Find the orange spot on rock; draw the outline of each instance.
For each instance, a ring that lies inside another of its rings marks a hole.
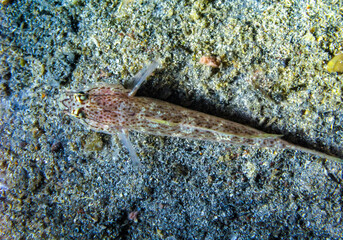
[[[214,68],[218,68],[220,66],[221,62],[221,61],[219,57],[211,56],[202,56],[199,61],[200,64],[206,65]]]

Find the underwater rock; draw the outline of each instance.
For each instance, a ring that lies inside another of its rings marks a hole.
[[[328,62],[327,67],[327,71],[331,73],[334,72],[342,73],[343,71],[343,53],[341,53],[336,55]]]

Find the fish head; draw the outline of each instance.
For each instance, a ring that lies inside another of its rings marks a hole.
[[[91,119],[98,122],[107,121],[111,111],[114,115],[115,110],[120,103],[120,99],[124,99],[128,97],[129,90],[125,89],[123,86],[104,83],[99,83],[87,90],[77,91],[68,91],[61,97],[60,102],[61,107],[64,108],[64,113],[81,119]],[[106,111],[108,113],[103,113]]]
[[[89,105],[89,96],[88,92],[80,91],[76,92],[66,92],[63,97],[59,100],[63,108],[64,106],[64,113],[79,118],[84,118],[85,116],[84,110],[87,105]]]

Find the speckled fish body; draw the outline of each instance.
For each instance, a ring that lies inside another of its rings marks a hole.
[[[299,150],[318,155],[322,157],[338,160],[338,158],[316,151],[292,144],[280,138],[280,135],[269,134],[241,124],[221,118],[196,111],[187,109],[183,107],[159,100],[146,97],[135,97],[131,90],[126,89],[120,85],[115,85],[103,83],[94,86],[87,90],[76,92],[68,92],[66,97],[62,100],[62,104],[67,108],[65,112],[78,118],[87,126],[94,130],[112,134],[118,133],[123,130],[135,131],[148,134],[163,136],[170,136],[190,139],[212,141],[233,144],[266,147],[280,149],[292,149]]]
[[[104,83],[85,91],[82,91],[63,100],[63,104],[68,108],[68,112],[76,114],[81,117],[81,121],[91,128],[98,131],[113,134],[122,128],[143,133],[162,136],[169,136],[192,139],[244,145],[258,145],[269,147],[274,147],[278,144],[283,147],[283,142],[279,140],[279,135],[268,134],[244,125],[224,119],[184,108],[180,106],[159,100],[145,97],[131,97],[127,94],[131,91],[125,89],[121,86],[108,84]]]

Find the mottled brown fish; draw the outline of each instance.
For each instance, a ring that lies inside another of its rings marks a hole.
[[[114,85],[105,83],[101,83],[86,90],[75,92],[67,92],[65,97],[61,102],[67,108],[65,112],[79,119],[87,126],[94,130],[112,134],[119,134],[119,136],[128,149],[132,158],[138,163],[138,158],[127,136],[127,131],[135,131],[148,134],[163,136],[170,136],[190,139],[212,141],[231,144],[265,147],[279,149],[289,149],[298,150],[314,154],[327,159],[342,160],[337,157],[292,144],[280,138],[280,135],[266,133],[238,123],[189,109],[163,101],[146,97],[138,97],[134,96],[136,92],[145,79],[158,67],[159,63],[155,61],[150,65],[139,72],[134,78],[135,85],[133,89],[129,90],[120,85]]]

